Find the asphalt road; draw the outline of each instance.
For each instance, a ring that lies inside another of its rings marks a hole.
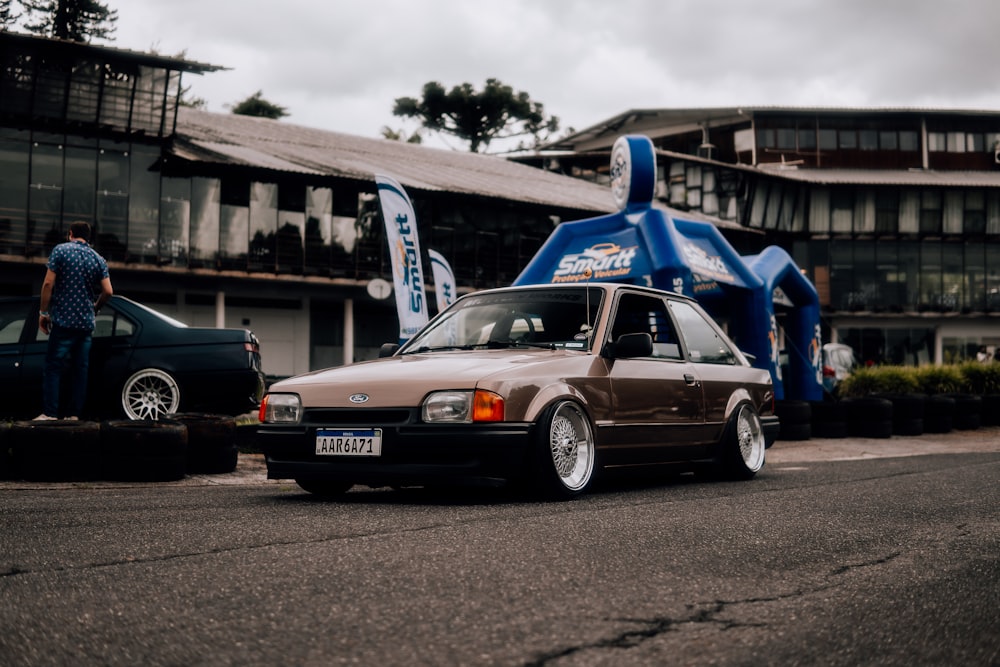
[[[913,439],[777,443],[763,472],[751,483],[709,483],[685,477],[649,483],[612,484],[576,502],[534,504],[489,492],[444,494],[419,491],[351,491],[342,502],[317,501],[289,483],[264,481],[258,457],[243,457],[238,473],[163,484],[0,484],[0,665],[838,665],[998,665],[1000,656],[1000,428]]]

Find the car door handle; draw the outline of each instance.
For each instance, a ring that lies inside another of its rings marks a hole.
[[[690,374],[684,374],[684,379],[686,384],[693,387],[700,387],[701,383],[696,377]]]

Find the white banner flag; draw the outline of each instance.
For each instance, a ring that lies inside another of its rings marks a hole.
[[[428,249],[428,253],[431,264],[433,278],[435,286],[436,302],[438,312],[442,311],[456,300],[456,286],[454,274],[447,260],[438,252],[432,249]]]
[[[399,342],[403,343],[410,338],[428,321],[416,217],[410,199],[401,185],[392,178],[376,174],[375,179],[386,232],[386,237],[391,259],[397,308],[400,324]]]

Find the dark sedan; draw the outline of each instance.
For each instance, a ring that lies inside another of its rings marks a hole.
[[[155,419],[170,413],[194,411],[236,415],[254,410],[262,394],[264,383],[258,340],[251,331],[243,329],[218,329],[190,327],[135,301],[115,295],[97,315],[91,350],[88,397],[84,416],[106,418]],[[38,297],[0,298],[0,417],[30,418],[40,413],[42,372],[48,337],[38,329]]]
[[[754,368],[719,327],[691,298],[633,286],[568,284],[486,290],[462,297],[402,347],[388,345],[381,359],[299,376],[273,384],[262,402],[258,434],[271,478],[295,480],[305,491],[333,496],[358,483],[371,486],[451,483],[459,480],[489,484],[523,481],[547,495],[569,498],[585,491],[600,472],[644,467],[662,470],[663,464],[685,464],[733,478],[750,479],[763,467],[766,445],[775,438],[779,424],[773,413],[773,389],[768,371]]]

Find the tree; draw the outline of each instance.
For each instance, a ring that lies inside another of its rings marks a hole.
[[[96,0],[20,0],[29,18],[35,20],[24,25],[25,30],[33,34],[78,42],[88,43],[93,39],[113,39],[119,12]]]
[[[12,27],[19,17],[19,15],[14,13],[13,4],[13,0],[0,0],[0,31],[7,30]]]
[[[543,139],[542,134],[548,135],[558,130],[559,120],[556,116],[546,117],[542,103],[532,102],[527,93],[517,92],[497,79],[489,78],[481,92],[477,92],[470,83],[465,83],[446,91],[440,83],[432,81],[424,84],[422,100],[404,96],[395,100],[393,115],[419,119],[424,129],[453,135],[469,142],[469,150],[473,152],[486,151],[492,141],[521,136],[532,136],[536,144]]]
[[[289,115],[286,108],[272,103],[262,98],[262,91],[259,90],[254,94],[246,99],[232,106],[230,111],[234,114],[270,118],[276,120]]]

